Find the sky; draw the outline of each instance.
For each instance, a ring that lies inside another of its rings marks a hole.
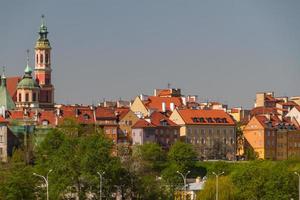
[[[24,1],[14,0],[0,0],[0,66],[6,66],[6,76],[22,76],[26,65],[26,49],[30,49],[30,65],[34,64],[34,47],[42,14],[45,15],[49,33],[48,37],[52,47],[52,73],[56,102],[68,104],[72,103],[95,104],[102,100],[133,99],[140,94],[153,94],[153,88],[166,88],[169,82],[173,88],[181,88],[183,94],[198,95],[200,101],[219,101],[234,106],[253,107],[256,92],[267,91],[274,91],[276,96],[300,96],[300,77],[300,1],[294,0],[225,0],[103,0],[28,0]]]

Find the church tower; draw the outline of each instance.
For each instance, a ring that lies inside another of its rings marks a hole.
[[[51,64],[51,48],[50,43],[47,37],[48,33],[44,18],[44,15],[42,15],[42,21],[39,32],[39,37],[36,43],[35,48],[35,78],[37,82],[40,86],[39,105],[42,108],[53,108],[54,106],[54,87],[51,82],[51,71],[52,73]]]

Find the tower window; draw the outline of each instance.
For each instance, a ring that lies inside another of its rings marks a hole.
[[[49,62],[48,57],[48,53],[46,53],[45,56],[45,63],[48,64]]]
[[[38,65],[39,60],[38,57],[38,53],[36,56],[36,62]]]
[[[28,102],[29,102],[29,94],[27,92],[25,95],[25,101]]]
[[[40,54],[40,62],[43,63],[43,56],[44,55]]]
[[[19,96],[18,101],[21,102],[22,101],[21,96],[22,98],[21,93],[19,93],[19,94],[18,98]]]

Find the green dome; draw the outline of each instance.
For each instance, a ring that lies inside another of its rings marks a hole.
[[[38,83],[30,76],[25,75],[22,80],[18,83],[17,88],[18,89],[38,89],[39,87]]]

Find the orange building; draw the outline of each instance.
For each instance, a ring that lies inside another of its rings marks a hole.
[[[286,118],[280,119],[280,115],[272,114],[265,114],[253,116],[247,125],[243,129],[244,136],[247,142],[253,149],[258,155],[259,159],[264,159],[281,160],[289,158],[293,155],[297,155],[300,148],[300,141],[298,145],[299,132],[294,124]]]

